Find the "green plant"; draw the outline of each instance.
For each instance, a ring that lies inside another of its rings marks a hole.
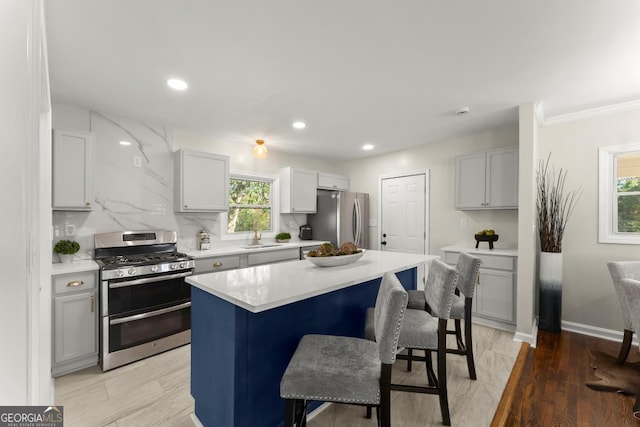
[[[551,153],[545,161],[540,159],[536,175],[537,191],[536,207],[537,211],[537,223],[540,240],[540,248],[542,252],[560,253],[563,235],[567,221],[576,205],[582,193],[581,187],[564,194],[564,187],[567,171],[561,168],[557,176],[554,170],[549,170],[549,164]]]
[[[79,251],[80,247],[79,243],[74,241],[66,240],[60,240],[55,244],[54,248],[54,252],[58,254],[70,254],[68,255],[74,254]]]
[[[284,240],[291,239],[291,234],[287,232],[277,233],[276,238],[278,240]]]

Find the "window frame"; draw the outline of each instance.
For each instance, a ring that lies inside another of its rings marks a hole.
[[[271,231],[260,231],[263,239],[273,237],[279,232],[279,220],[280,216],[279,207],[279,179],[277,175],[268,174],[252,171],[230,170],[229,179],[237,179],[267,181],[271,182],[271,193],[270,202],[272,229]],[[245,240],[253,237],[253,231],[245,232],[229,233],[227,229],[228,225],[228,217],[231,204],[229,204],[229,210],[225,211],[220,218],[220,232],[221,240]],[[230,197],[227,193],[227,199]]]
[[[640,143],[628,144],[604,147],[599,147],[599,243],[612,244],[627,244],[640,245],[640,233],[620,232],[617,231],[618,202],[617,179],[617,156],[623,154],[640,153]]]

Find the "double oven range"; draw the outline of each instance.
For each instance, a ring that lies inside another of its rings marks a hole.
[[[136,232],[131,231],[95,234],[95,259],[100,267],[101,344],[100,349],[101,367],[105,371],[189,343],[191,338],[190,323],[190,287],[184,279],[193,273],[195,264],[193,258],[177,251],[177,233],[169,231],[150,231]]]

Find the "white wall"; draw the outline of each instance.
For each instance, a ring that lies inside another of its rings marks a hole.
[[[0,140],[2,155],[0,159],[1,199],[4,203],[2,214],[4,244],[0,248],[3,271],[0,289],[0,405],[43,405],[52,403],[52,382],[50,372],[50,271],[51,259],[43,248],[49,245],[50,204],[47,195],[50,191],[49,167],[43,166],[51,163],[47,142],[50,134],[47,70],[43,42],[42,5],[40,1],[11,0],[0,2],[0,27],[2,31],[0,50],[4,56],[0,71]]]
[[[474,233],[484,229],[495,229],[500,237],[495,247],[517,247],[517,210],[458,211],[454,209],[455,180],[454,182],[455,157],[491,149],[518,145],[518,127],[514,126],[438,142],[392,153],[354,161],[344,162],[339,165],[342,172],[350,176],[352,191],[370,193],[370,218],[378,218],[379,188],[379,176],[400,172],[430,170],[430,254],[441,254],[440,248],[449,245],[475,246]],[[378,247],[378,227],[370,227],[372,250]],[[460,228],[460,218],[467,218],[468,228]]]
[[[570,189],[582,185],[584,192],[573,215],[569,220],[562,248],[564,263],[562,320],[615,330],[622,331],[622,323],[619,306],[606,265],[609,260],[640,260],[640,245],[598,244],[598,147],[640,142],[640,109],[573,121],[566,123],[545,126],[538,130],[539,157],[545,157],[552,152],[551,163],[557,168],[564,168],[568,171],[566,188]]]

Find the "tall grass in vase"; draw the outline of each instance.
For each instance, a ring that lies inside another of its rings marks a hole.
[[[537,224],[540,242],[539,283],[539,329],[550,332],[559,332],[561,323],[562,289],[562,240],[567,223],[582,193],[581,188],[565,192],[565,186],[567,171],[561,168],[557,175],[554,169],[550,167],[551,153],[546,160],[540,160],[536,174],[537,194],[536,204],[537,214]]]

